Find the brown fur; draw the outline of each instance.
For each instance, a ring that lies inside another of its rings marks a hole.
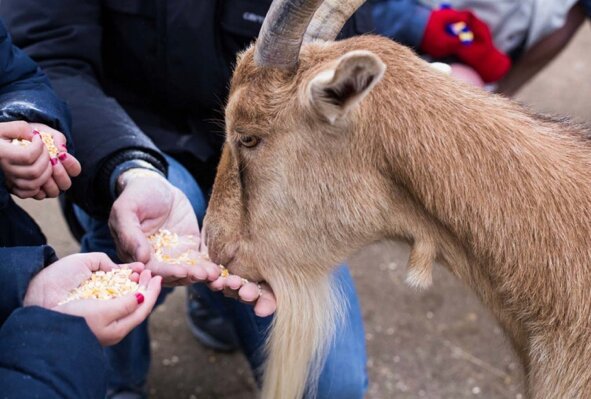
[[[379,37],[367,36],[325,44],[304,45],[296,74],[255,66],[251,48],[241,56],[234,75],[226,116],[227,140],[206,222],[210,249],[215,259],[228,263],[231,270],[254,280],[280,281],[283,289],[325,279],[332,267],[369,242],[387,239],[403,239],[412,244],[408,282],[423,286],[429,285],[431,264],[436,258],[473,289],[498,318],[522,358],[527,371],[529,395],[534,398],[591,398],[591,245],[591,144],[582,128],[560,121],[534,115],[511,101],[465,85],[435,71],[406,48]],[[350,50],[370,50],[388,66],[382,80],[348,115],[332,124],[322,118],[307,96],[307,83]],[[255,149],[241,148],[236,143],[240,134],[259,136],[262,141]],[[282,298],[289,294],[278,292],[278,315],[282,310]]]

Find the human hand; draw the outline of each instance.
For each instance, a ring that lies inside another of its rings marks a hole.
[[[34,198],[39,200],[49,197],[57,197],[61,192],[71,188],[71,177],[77,176],[81,170],[79,162],[71,155],[67,153],[66,140],[63,134],[43,124],[29,123],[22,121],[0,123],[0,166],[3,170],[8,188],[14,194],[21,198]],[[51,134],[59,152],[55,158],[51,158],[47,149],[40,138],[39,131]],[[25,146],[15,145],[11,143],[15,139],[26,140],[32,143]]]
[[[222,274],[215,280],[207,285],[213,291],[222,291],[225,296],[239,300],[243,302],[254,306],[255,314],[260,317],[265,317],[269,316],[275,312],[277,305],[273,291],[269,285],[265,282],[253,283],[239,276],[226,273],[226,275]],[[201,241],[201,253],[208,259],[209,259],[205,236]]]
[[[265,317],[269,316],[275,312],[277,305],[275,296],[270,286],[266,283],[255,283],[247,281],[239,276],[235,275],[230,275],[226,277],[221,276],[217,279],[209,284],[209,288],[213,291],[222,291],[225,296],[233,298],[254,306],[255,314],[260,317]]]
[[[185,285],[197,282],[213,281],[219,277],[220,268],[200,255],[200,233],[198,223],[190,202],[183,193],[158,173],[140,169],[133,169],[124,173],[119,177],[118,184],[121,193],[113,205],[109,221],[109,225],[116,244],[119,258],[128,261],[139,261],[146,264],[146,268],[161,276],[166,285]],[[190,240],[185,240],[183,251],[195,254],[196,264],[177,264],[167,263],[157,258],[148,237],[162,229],[168,230],[182,236],[190,236]]]
[[[422,41],[420,45],[420,49],[427,54],[435,58],[441,58],[456,54],[456,53],[462,46],[460,39],[456,36],[448,33],[448,26],[453,23],[462,22],[469,26],[471,22],[475,17],[470,11],[460,11],[449,8],[444,8],[432,11],[426,26]]]
[[[90,253],[67,256],[44,269],[33,278],[27,290],[24,300],[24,306],[39,306],[63,313],[84,317],[88,325],[102,345],[112,345],[121,340],[132,329],[139,324],[147,317],[154,305],[160,290],[160,277],[151,278],[151,273],[144,270],[143,264],[137,263],[120,266],[130,268],[133,272],[131,276],[132,281],[139,281],[141,293],[132,294],[110,300],[76,300],[59,305],[67,298],[69,293],[90,277],[93,272],[101,270],[107,272],[119,266],[112,262],[104,253]]]

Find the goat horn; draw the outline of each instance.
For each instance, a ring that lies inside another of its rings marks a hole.
[[[304,38],[304,43],[308,43],[316,40],[327,41],[334,41],[346,22],[353,14],[366,0],[353,0],[349,1],[337,0],[325,0],[320,7],[315,13],[313,18],[309,25]]]
[[[293,69],[297,66],[300,49],[306,29],[319,6],[323,0],[274,0],[267,14],[256,43],[254,59],[258,65],[287,69]]]

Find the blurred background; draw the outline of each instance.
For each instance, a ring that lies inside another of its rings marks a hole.
[[[353,257],[350,262],[362,303],[366,332],[370,384],[367,398],[513,398],[523,398],[523,379],[521,367],[497,323],[474,295],[441,267],[435,269],[433,287],[425,291],[417,291],[404,285],[405,268],[408,257],[408,246],[400,244],[381,244],[365,248]],[[256,397],[256,389],[248,366],[242,354],[223,354],[204,349],[194,340],[185,323],[185,290],[179,288],[154,313],[151,324],[153,359],[149,385],[152,398],[212,398],[243,399]],[[586,23],[565,51],[548,67],[519,92],[517,99],[537,111],[565,115],[591,126],[591,50],[591,24]],[[34,201],[19,201],[40,223],[50,242],[61,256],[77,252],[79,247],[67,230],[56,201],[43,201],[42,206]]]

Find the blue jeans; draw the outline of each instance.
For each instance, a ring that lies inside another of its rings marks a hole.
[[[344,325],[338,331],[319,380],[317,399],[337,398],[342,399],[363,397],[367,387],[366,359],[363,323],[358,299],[352,279],[346,266],[341,266],[333,273],[335,284],[340,284],[348,302],[348,313]],[[264,360],[262,350],[273,317],[260,318],[255,315],[252,306],[225,297],[220,293],[211,291],[203,284],[197,284],[193,287],[213,310],[220,312],[234,324],[243,350],[259,382],[257,373]],[[109,388],[116,389],[125,388],[138,389],[145,385],[150,363],[150,350],[147,320],[136,328],[119,344],[106,349],[111,368]],[[81,225],[87,231],[81,242],[81,252],[105,252],[116,261],[115,245],[111,237],[106,221],[93,219],[80,208],[75,207],[75,213]],[[169,164],[169,181],[185,193],[193,206],[200,223],[204,216],[207,203],[199,186],[186,169],[171,157],[167,157]],[[164,289],[159,300],[160,304],[172,289]]]

